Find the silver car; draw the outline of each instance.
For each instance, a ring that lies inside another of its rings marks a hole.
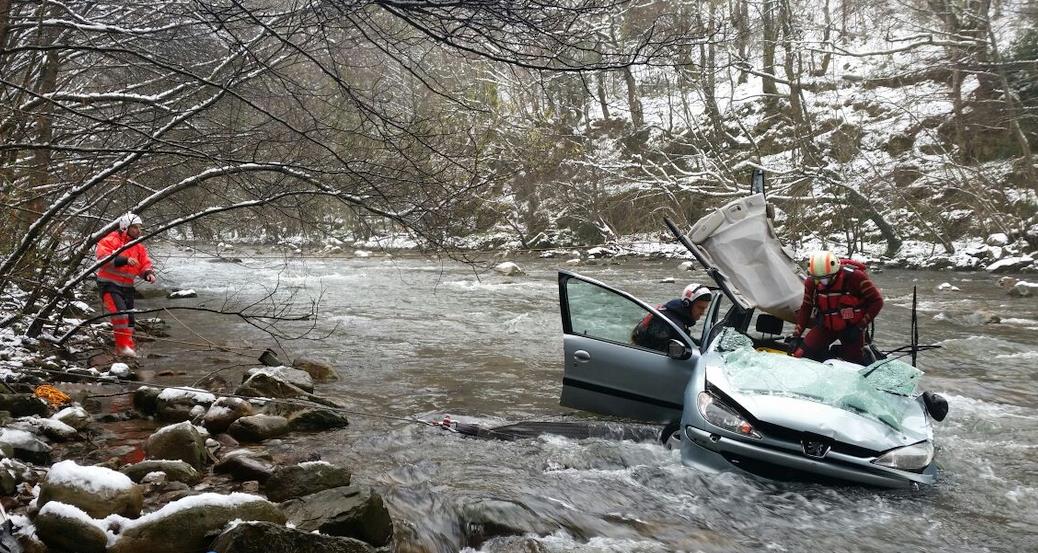
[[[559,272],[565,363],[561,405],[582,410],[666,425],[665,436],[679,441],[683,463],[707,471],[741,471],[775,479],[805,479],[893,487],[934,483],[936,475],[931,417],[916,387],[921,371],[896,359],[874,357],[868,367],[833,359],[824,363],[789,357],[782,324],[798,309],[802,283],[796,265],[780,246],[764,216],[763,198],[756,196],[733,202],[701,220],[692,230],[692,241],[679,235],[717,284],[698,336],[690,336],[647,303],[596,280],[566,271]],[[641,347],[632,341],[631,330],[646,317],[657,317],[673,331],[664,351]],[[729,280],[726,273],[738,273],[738,281]]]

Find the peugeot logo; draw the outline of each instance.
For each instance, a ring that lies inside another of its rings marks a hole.
[[[802,443],[804,453],[808,456],[816,458],[824,458],[830,450],[830,445],[825,442],[805,440]]]

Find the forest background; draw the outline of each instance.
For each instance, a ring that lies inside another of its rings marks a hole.
[[[132,209],[146,219],[146,239],[336,246],[371,242],[445,251],[493,248],[565,248],[658,239],[664,214],[688,224],[710,209],[747,193],[751,170],[763,169],[782,238],[893,258],[926,244],[947,265],[976,269],[1009,258],[1014,269],[1032,269],[1038,244],[1038,172],[1032,152],[1038,132],[1038,3],[1021,0],[712,0],[450,2],[437,0],[332,1],[274,0],[44,1],[0,0],[0,290],[18,287],[16,318],[54,313],[96,269],[92,246],[118,215]]]

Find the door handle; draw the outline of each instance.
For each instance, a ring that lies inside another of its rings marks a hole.
[[[573,355],[574,359],[580,362],[587,362],[591,360],[591,354],[584,350],[577,350]]]

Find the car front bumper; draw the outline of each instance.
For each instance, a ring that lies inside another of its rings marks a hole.
[[[797,450],[800,444],[790,444],[788,448],[780,448],[727,437],[688,425],[683,430],[681,453],[683,463],[710,472],[738,470],[757,475],[762,474],[761,468],[766,468],[767,475],[785,476],[798,479],[804,476],[824,480],[834,480],[880,487],[905,488],[917,484],[931,485],[936,481],[936,464],[932,463],[921,473],[893,469],[872,464],[873,458],[861,458],[830,450],[823,458],[813,458]]]

